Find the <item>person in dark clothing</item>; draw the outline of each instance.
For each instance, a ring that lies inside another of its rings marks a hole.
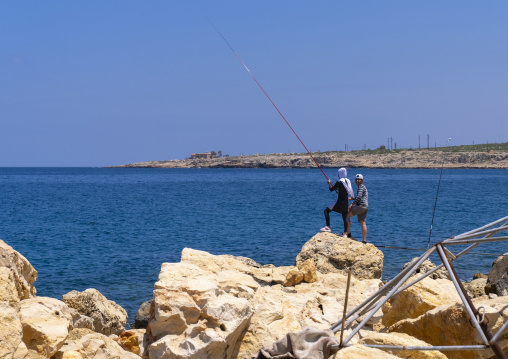
[[[328,180],[329,190],[337,192],[337,200],[331,205],[327,207],[324,211],[326,226],[320,229],[324,232],[331,232],[330,219],[330,212],[334,211],[341,214],[342,216],[344,227],[344,232],[339,235],[344,236],[352,236],[347,232],[348,228],[347,214],[348,212],[348,201],[354,194],[349,179],[347,179],[347,172],[345,168],[340,168],[338,171],[339,180],[333,186],[330,180]]]

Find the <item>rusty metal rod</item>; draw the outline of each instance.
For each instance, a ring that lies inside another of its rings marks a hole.
[[[348,273],[347,285],[346,290],[345,301],[343,315],[341,332],[340,339],[340,345],[342,348],[343,340],[343,336],[345,325],[346,316],[347,312],[347,308],[349,292],[351,276],[351,268],[349,268]]]

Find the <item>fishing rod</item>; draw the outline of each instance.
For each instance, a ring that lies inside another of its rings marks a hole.
[[[444,164],[445,154],[443,151],[442,164],[438,184],[435,201],[432,217],[429,234],[428,243],[428,248],[430,247],[430,243],[431,235],[433,227],[434,216],[435,214],[437,203],[438,195],[441,181],[443,170]],[[446,148],[447,148],[449,143],[451,140],[451,138],[449,138],[446,144]]]
[[[208,17],[207,19],[221,37],[231,50],[233,53],[244,67],[251,76],[255,82],[271,103],[298,139],[307,152],[328,181],[330,180],[319,164],[298,135],[275,104],[267,93],[246,65],[241,59],[229,43],[215,25],[211,21]]]

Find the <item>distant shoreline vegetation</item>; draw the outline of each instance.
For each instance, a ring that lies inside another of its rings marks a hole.
[[[384,145],[374,150],[368,149],[345,151],[320,151],[312,152],[313,156],[322,167],[376,168],[437,168],[443,166],[447,168],[508,168],[508,142],[494,143],[440,147],[387,149]],[[154,161],[141,162],[109,167],[120,168],[311,168],[316,166],[308,153],[286,153],[260,154],[233,156],[223,155],[219,150],[220,156],[213,151],[203,154],[194,154],[190,157],[182,160]]]

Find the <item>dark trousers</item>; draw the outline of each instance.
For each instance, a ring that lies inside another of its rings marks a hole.
[[[333,211],[327,207],[324,211],[324,212],[326,223],[327,226],[330,227],[330,218],[329,213]],[[344,232],[348,233],[347,232],[347,224],[348,226],[347,217],[347,211],[343,212],[345,213],[341,213],[343,221],[344,227]],[[340,213],[339,211],[338,213]]]

